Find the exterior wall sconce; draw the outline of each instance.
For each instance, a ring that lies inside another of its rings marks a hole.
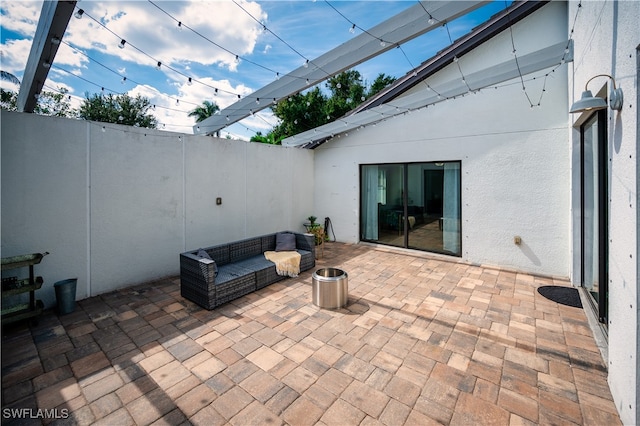
[[[599,97],[593,97],[592,92],[587,89],[589,82],[598,77],[609,77],[613,83],[613,87],[610,92],[609,99],[609,104],[612,109],[620,111],[623,105],[623,93],[622,88],[616,88],[615,78],[607,74],[600,74],[589,79],[585,85],[585,89],[580,100],[575,102],[572,106],[569,112],[572,113],[579,113],[587,111],[594,111],[604,109],[608,106],[605,100]]]

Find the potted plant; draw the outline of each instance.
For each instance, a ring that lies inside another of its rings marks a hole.
[[[312,215],[307,218],[309,222],[304,224],[307,231],[315,236],[315,241],[316,245],[320,244],[324,237],[324,231],[322,227],[319,223],[316,223],[317,217]]]

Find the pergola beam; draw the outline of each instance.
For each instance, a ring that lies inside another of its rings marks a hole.
[[[419,92],[397,98],[392,101],[340,119],[285,139],[281,142],[283,146],[301,146],[312,145],[342,133],[350,131],[362,126],[382,121],[396,115],[402,114],[408,110],[413,110],[468,93],[470,88],[476,90],[488,87],[508,81],[518,77],[559,65],[562,60],[569,62],[573,60],[573,44],[569,41],[564,41],[559,43],[522,56],[508,61],[498,64],[465,76],[466,84],[462,83],[460,77],[433,87],[433,91],[424,90]],[[564,52],[569,45],[569,53]]]
[[[30,53],[27,61],[17,101],[18,112],[32,112],[37,104],[36,95],[40,93],[48,75],[50,67],[53,62],[63,36],[74,10],[76,1],[54,1],[43,1],[41,13],[31,47]]]
[[[309,62],[308,66],[302,66],[288,74],[258,90],[221,111],[219,115],[211,116],[193,127],[195,133],[211,134],[256,112],[269,106],[274,100],[278,101],[308,88],[337,74],[441,26],[443,22],[447,22],[464,15],[490,2],[482,0],[480,1],[422,1],[376,26]],[[436,20],[429,23],[429,14]],[[260,104],[256,104],[256,99],[260,99]]]

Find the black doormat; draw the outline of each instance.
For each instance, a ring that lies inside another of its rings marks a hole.
[[[582,305],[578,289],[570,287],[552,286],[543,286],[538,288],[539,293],[546,298],[557,303],[571,307],[582,308]]]

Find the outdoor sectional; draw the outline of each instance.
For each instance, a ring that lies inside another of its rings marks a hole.
[[[275,264],[264,257],[264,251],[274,251],[276,247],[276,233],[190,251],[180,254],[180,264],[181,296],[186,298],[209,310],[235,299],[286,278],[277,274]],[[300,271],[305,271],[315,266],[315,237],[311,234],[306,234],[291,232],[295,237],[296,251],[301,254]],[[214,262],[197,255],[200,250],[204,250]]]

